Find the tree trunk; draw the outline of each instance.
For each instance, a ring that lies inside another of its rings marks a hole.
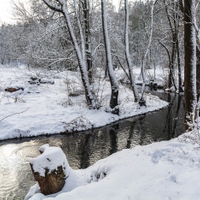
[[[196,72],[197,70],[197,76],[196,78],[197,82],[196,80],[197,84],[197,99],[199,102],[200,98],[199,100],[200,96],[200,51],[197,47],[197,53],[196,51],[197,55],[197,64],[196,68],[197,66]]]
[[[173,85],[174,87],[176,92],[177,89],[176,84],[174,77],[174,67],[176,55],[176,32],[175,34],[174,30],[172,30],[172,51],[171,55],[170,59],[171,58],[169,66],[170,66],[170,70],[169,77],[168,88],[170,89]]]
[[[126,60],[128,66],[129,76],[130,81],[132,90],[134,95],[135,101],[136,102],[138,102],[140,98],[138,91],[135,84],[135,79],[132,69],[132,65],[130,57],[129,48],[129,29],[128,25],[129,21],[129,15],[128,0],[124,0],[125,8],[125,35],[124,33],[125,37],[125,50],[126,48],[125,52]]]
[[[189,123],[194,122],[195,115],[194,114],[195,107],[197,102],[196,91],[196,34],[195,29],[193,24],[195,16],[195,0],[184,0],[184,37],[185,57],[185,72],[184,76],[185,80],[185,111],[186,129],[190,128],[189,127]]]
[[[110,107],[112,111],[113,114],[119,114],[118,101],[118,92],[119,88],[118,84],[113,68],[111,53],[110,42],[108,34],[107,21],[106,1],[107,0],[101,0],[102,17],[103,33],[105,46],[106,56],[106,64],[108,68],[108,73],[111,86],[111,92]]]
[[[164,0],[165,8],[166,13],[167,17],[171,32],[172,36],[172,40],[171,44],[172,44],[171,54],[169,62],[170,72],[169,70],[168,85],[169,90],[173,85],[175,88],[175,92],[177,89],[174,77],[174,68],[176,55],[177,51],[176,46],[177,48],[176,44],[177,38],[178,37],[176,27],[176,22],[175,20],[176,16],[175,12],[178,12],[172,8],[170,9],[173,9],[172,18],[169,12],[168,6],[166,2],[166,0]],[[173,19],[173,24],[172,22]]]
[[[171,79],[171,82],[174,83],[175,81],[173,75],[171,65],[172,67],[171,59],[169,51],[166,46],[162,43],[161,42],[159,43],[163,48],[164,46],[164,48],[166,51],[168,56],[169,62],[169,74],[168,83],[167,87],[169,88],[169,79]]]
[[[62,13],[65,18],[67,27],[71,38],[72,43],[74,47],[77,58],[82,80],[83,85],[85,92],[86,101],[89,108],[94,109],[98,109],[100,106],[90,87],[89,79],[88,74],[86,62],[85,49],[85,40],[83,35],[83,31],[79,20],[77,14],[76,2],[74,2],[75,4],[75,17],[76,17],[79,30],[80,34],[81,44],[81,48],[80,48],[76,37],[73,29],[69,15],[67,6],[67,2],[64,2],[60,0],[55,0],[54,4],[56,2],[57,2],[57,6],[51,3],[53,2],[48,0],[43,0],[44,3],[51,9],[57,12],[58,12]]]
[[[58,192],[61,191],[64,186],[66,182],[65,181],[68,177],[70,173],[70,168],[66,159],[66,157],[63,151],[58,147],[50,147],[46,143],[46,145],[41,146],[39,150],[41,154],[37,157],[32,159],[30,162],[31,169],[35,179],[37,181],[40,188],[41,193],[45,195],[53,194]],[[59,158],[62,162],[61,166],[57,166],[57,161],[56,157],[60,157]]]
[[[178,1],[175,5],[175,9],[177,12],[175,14],[174,21],[173,19],[174,23],[175,30],[176,36],[176,47],[177,57],[177,61],[178,77],[178,90],[179,92],[183,92],[182,84],[181,69],[180,54],[179,39],[179,33],[180,27],[179,23],[181,19],[181,18],[178,12],[182,11],[182,10],[181,6],[179,2]]]
[[[176,42],[177,54],[177,58],[178,72],[178,84],[179,92],[183,92],[182,82],[181,71],[180,55],[180,53],[179,41],[178,37]]]
[[[69,18],[68,12],[66,7],[65,6],[63,11],[66,21],[67,25],[71,39],[74,46],[78,61],[81,74],[81,76],[83,84],[85,91],[85,95],[87,103],[90,108],[97,108],[97,105],[95,101],[94,97],[90,88],[89,80],[88,75],[87,69],[86,67],[86,63],[84,58],[81,54],[80,48],[79,48],[77,40],[76,40],[74,32],[72,28],[71,22]]]
[[[47,169],[45,169],[45,177],[41,176],[38,172],[35,172],[32,165],[30,163],[31,169],[35,179],[38,183],[39,184],[41,193],[45,194],[43,195],[48,195],[56,193],[60,191],[61,191],[65,184],[65,181],[66,177],[62,167],[60,166],[56,169],[53,171],[49,173],[49,170]]]
[[[151,20],[151,21],[149,33],[148,44],[146,51],[143,58],[141,72],[143,82],[142,87],[141,97],[140,98],[139,103],[141,106],[145,105],[146,107],[146,103],[144,99],[144,95],[146,83],[145,70],[146,65],[147,61],[147,57],[149,53],[151,46],[153,34],[153,30],[154,16],[154,7],[157,1],[155,0],[152,1],[150,16]]]
[[[90,19],[89,15],[90,17],[89,10],[89,0],[84,0],[83,6],[84,20],[85,36],[85,51],[87,67],[89,80],[89,83],[92,84],[92,63],[91,46],[91,42],[90,25]]]

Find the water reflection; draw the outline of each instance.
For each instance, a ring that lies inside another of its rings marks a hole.
[[[170,135],[168,135],[168,139],[170,139],[178,136],[179,134],[180,136],[180,129],[183,133],[184,131],[184,125],[183,127],[184,119],[184,107],[183,103],[184,97],[183,95],[174,95],[168,94],[167,97],[167,101],[170,102],[171,102],[169,107],[167,108],[167,112],[164,129],[164,132],[166,132]]]
[[[28,190],[35,182],[32,175],[29,164],[29,159],[39,155],[38,148],[43,144],[48,143],[53,146],[60,146],[66,154],[69,163],[72,168],[75,169],[85,168],[93,164],[99,160],[108,156],[120,150],[127,148],[131,148],[137,145],[145,145],[157,141],[168,140],[181,134],[184,130],[183,119],[184,121],[183,96],[161,94],[161,97],[167,99],[173,103],[167,108],[159,111],[125,120],[119,122],[96,130],[65,135],[56,135],[48,137],[40,137],[28,139],[14,140],[5,141],[0,143],[0,198],[8,200],[19,199],[23,199]]]

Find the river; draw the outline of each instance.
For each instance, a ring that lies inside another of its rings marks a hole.
[[[161,98],[170,102],[170,106],[162,110],[131,118],[91,131],[82,132],[65,135],[42,136],[34,138],[27,138],[11,140],[1,141],[0,146],[0,199],[5,200],[14,200],[23,199],[30,187],[35,184],[35,182],[29,164],[30,159],[39,155],[38,148],[42,145],[47,143],[53,146],[60,146],[66,154],[69,163],[72,168],[75,169],[85,168],[91,165],[97,161],[125,148],[131,148],[137,145],[146,145],[157,141],[168,140],[177,136],[184,132],[184,117],[183,96],[174,94],[156,93]]]

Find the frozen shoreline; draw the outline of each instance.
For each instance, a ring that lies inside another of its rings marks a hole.
[[[84,200],[94,199],[99,200],[113,199],[120,200],[131,199],[136,200],[158,200],[162,199],[183,200],[199,199],[200,193],[199,187],[200,167],[200,138],[198,130],[189,133],[185,133],[177,138],[169,141],[158,142],[144,146],[138,146],[115,153],[108,157],[99,161],[87,169],[81,170],[73,170],[74,176],[78,178],[79,183],[76,187],[72,187],[72,181],[68,182],[61,192],[46,197],[37,191],[37,185],[32,188],[31,200],[45,199],[50,200],[56,199],[61,200],[65,199]],[[64,131],[79,131],[106,125],[121,119],[130,117],[160,109],[169,104],[152,95],[147,94],[147,107],[138,109],[138,105],[133,102],[132,92],[129,90],[120,86],[120,115],[118,116],[107,113],[104,110],[109,101],[109,87],[106,82],[102,83],[103,87],[99,89],[100,99],[103,107],[99,110],[88,110],[85,105],[83,95],[70,96],[70,93],[75,94],[81,90],[81,86],[76,73],[72,72],[64,72],[48,74],[37,70],[29,71],[26,67],[14,68],[1,67],[0,74],[1,78],[0,83],[0,140],[10,139],[16,137],[25,137],[36,136],[47,133],[51,134]],[[29,84],[28,82],[32,76],[38,77],[50,82],[45,84]],[[5,88],[11,86],[23,88],[24,89],[13,93],[4,92]]]
[[[89,110],[85,104],[84,95],[77,95],[78,92],[81,93],[82,87],[79,79],[77,73],[68,71],[57,73],[53,72],[45,73],[44,71],[34,70],[29,71],[26,67],[11,68],[1,67],[0,77],[1,75],[0,106],[1,111],[0,116],[0,140],[35,136],[56,134],[66,132],[82,131],[101,127],[123,119],[162,109],[168,105],[168,103],[159,99],[159,98],[150,94],[146,94],[147,107],[143,107],[139,108],[138,104],[134,102],[132,91],[126,88],[121,85],[119,94],[120,110],[119,116],[109,113],[105,111],[109,101],[110,87],[107,81],[104,81],[98,92],[101,95],[100,100],[102,104],[102,108],[98,110]],[[38,83],[34,84],[30,84],[30,79],[32,76],[47,82],[44,84]],[[15,87],[22,88],[15,92],[11,93],[4,91],[9,87]]]

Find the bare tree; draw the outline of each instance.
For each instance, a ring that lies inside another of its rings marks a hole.
[[[114,72],[112,60],[110,42],[108,33],[107,20],[106,2],[106,0],[101,0],[102,17],[103,31],[104,40],[106,55],[106,64],[108,69],[108,73],[111,86],[111,91],[110,106],[112,113],[117,114],[119,113],[118,102],[118,96],[119,88],[117,80]]]
[[[128,0],[124,0],[125,10],[125,34],[124,32],[125,38],[125,54],[128,67],[130,81],[132,90],[135,98],[135,102],[138,102],[140,98],[140,97],[135,84],[135,79],[132,68],[132,64],[130,56],[129,49],[130,48],[129,45],[129,15]]]
[[[148,44],[143,58],[141,70],[142,80],[143,80],[142,91],[139,103],[141,104],[139,105],[145,105],[144,94],[146,82],[146,79],[144,71],[146,66],[147,57],[150,50],[150,49],[152,42],[153,31],[154,15],[154,7],[157,1],[158,0],[153,0],[151,5],[151,9],[150,16],[151,20],[149,33]]]
[[[84,24],[85,40],[85,44],[86,60],[87,66],[89,79],[90,85],[92,82],[92,60],[91,45],[91,41],[90,24],[90,15],[89,0],[84,0],[82,3],[83,7],[84,19]]]
[[[43,0],[44,3],[51,9],[62,14],[64,16],[69,33],[75,50],[81,75],[82,81],[85,91],[85,95],[88,107],[94,109],[98,109],[99,107],[99,102],[98,104],[97,99],[94,95],[92,91],[90,86],[87,68],[85,53],[85,39],[83,33],[82,27],[81,26],[80,21],[77,15],[76,1],[74,1],[75,7],[75,14],[80,35],[81,43],[81,47],[79,46],[77,38],[74,32],[68,10],[68,6],[67,1],[57,0],[52,1],[48,0]]]
[[[180,56],[179,37],[180,21],[182,17],[181,14],[181,6],[179,2],[172,1],[171,6],[173,7],[169,7],[169,4],[167,4],[166,0],[164,0],[166,14],[170,29],[171,33],[172,42],[171,43],[171,51],[169,63],[169,70],[170,68],[168,83],[168,88],[171,88],[172,84],[175,88],[176,91],[177,89],[180,93],[181,92],[183,91],[182,86],[181,72],[180,61]],[[176,86],[175,77],[174,69],[175,71],[175,60],[177,56],[178,82],[178,87]]]

